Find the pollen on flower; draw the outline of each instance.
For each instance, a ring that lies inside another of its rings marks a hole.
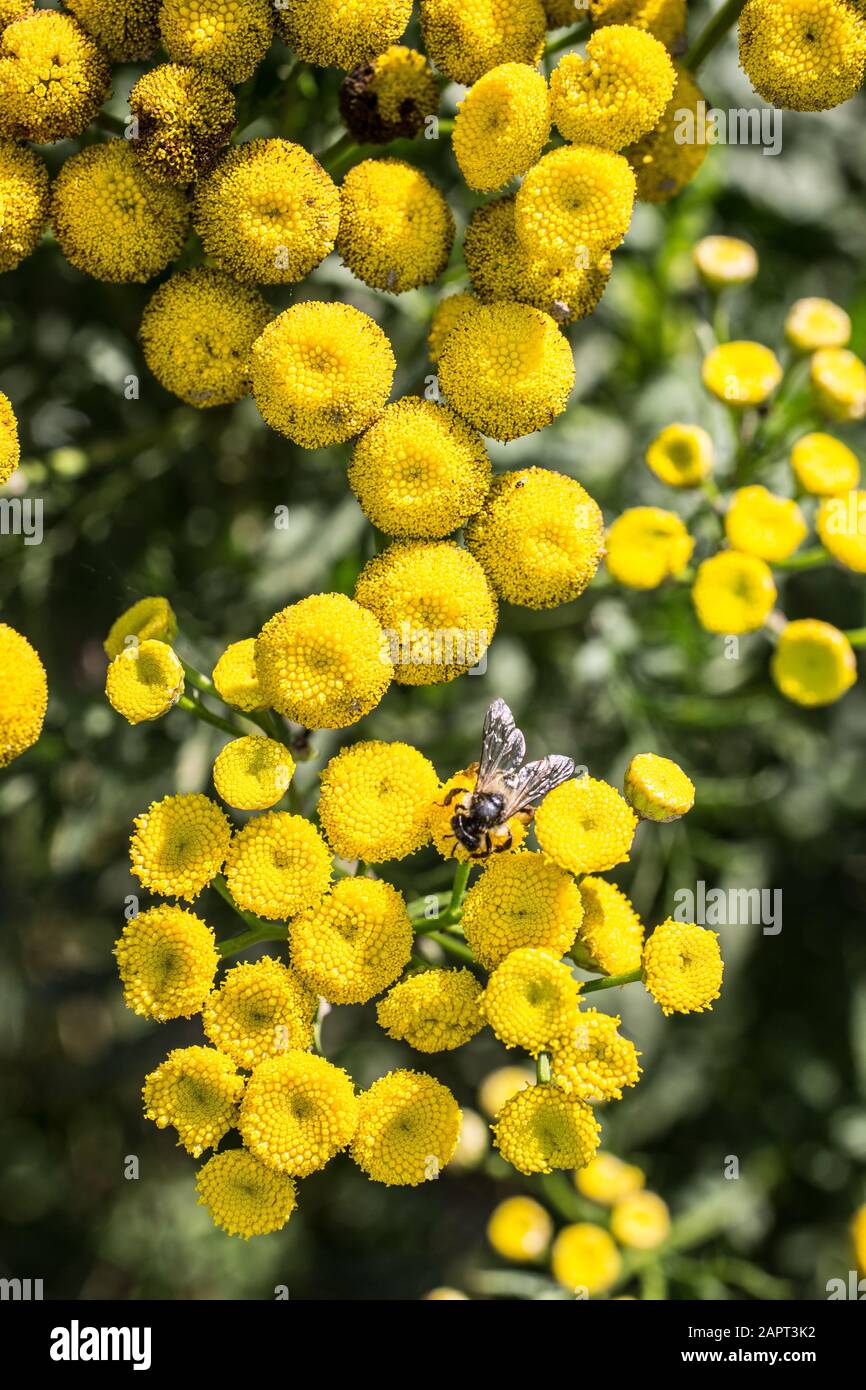
[[[551,122],[549,95],[544,77],[525,63],[513,62],[492,68],[477,80],[458,108],[452,139],[455,158],[468,186],[480,192],[492,192],[508,183],[512,178],[523,174],[538,160],[549,137]]]
[[[202,1023],[208,1039],[237,1066],[249,1070],[268,1057],[277,1056],[289,1051],[306,1051],[313,1045],[313,1021],[319,1001],[294,971],[272,957],[264,957],[254,963],[242,962],[228,971],[219,988],[209,995],[202,1011]]]
[[[771,660],[771,674],[775,684],[786,697],[798,704],[811,708],[830,704],[841,698],[857,680],[857,665],[855,655],[847,636],[831,624],[815,619],[802,619],[787,623],[781,633]]]
[[[159,13],[162,0],[64,0],[65,6],[113,64],[138,61],[150,57],[159,44]]]
[[[603,781],[586,776],[562,783],[547,794],[536,814],[535,823],[537,838],[542,850],[556,863],[573,873],[602,873],[627,861],[638,820],[632,809],[615,788]]]
[[[626,509],[607,530],[605,563],[608,571],[615,580],[628,588],[651,589],[658,587],[665,579],[681,575],[687,566],[694,548],[694,541],[680,517],[674,513],[660,508],[643,506]]]
[[[219,795],[229,806],[246,811],[268,810],[282,799],[291,781],[295,768],[294,758],[284,744],[263,735],[251,735],[238,738],[225,745],[216,758],[213,769],[214,785]]]
[[[687,70],[676,65],[677,80],[673,95],[656,126],[640,140],[626,148],[623,152],[635,174],[637,199],[642,202],[663,203],[672,200],[696,177],[707,155],[709,145],[699,140],[681,142],[677,137],[683,128],[684,112],[697,124],[705,101],[704,94]]]
[[[552,1044],[551,1077],[554,1083],[568,1094],[573,1094],[588,1102],[621,1099],[623,1088],[636,1085],[640,1076],[639,1055],[633,1043],[619,1033],[620,1018],[592,1009],[581,1011],[569,1030]]]
[[[163,64],[145,73],[134,86],[129,97],[129,107],[137,122],[137,133],[132,145],[137,157],[151,175],[161,181],[186,185],[210,170],[220,151],[228,142],[235,124],[236,104],[229,87],[219,78],[208,72],[178,64]]]
[[[269,0],[162,0],[159,17],[161,41],[172,62],[190,64],[217,75],[230,85],[242,83],[250,77],[270,46],[273,30],[273,10]]]
[[[570,145],[552,151],[541,158],[527,174],[516,196],[515,219],[518,236],[531,256],[551,266],[592,264],[619,245],[629,227],[635,198],[635,175],[623,155],[599,147]]]
[[[496,1145],[503,1159],[523,1174],[548,1173],[556,1169],[580,1169],[591,1160],[599,1144],[600,1128],[589,1105],[576,1096],[552,1084],[527,1086],[506,1102],[498,1114],[493,1129]]]
[[[663,44],[648,32],[625,24],[599,28],[587,42],[585,59],[575,53],[565,54],[551,76],[551,96],[553,120],[564,139],[578,144],[597,145],[616,151],[639,140],[657,125],[673,95],[677,73]]]
[[[666,1014],[699,1012],[711,1008],[713,1001],[718,998],[723,976],[723,966],[717,934],[694,924],[668,919],[653,931],[644,948],[643,963],[643,978],[648,991]]]
[[[522,851],[494,857],[464,898],[462,925],[474,957],[486,970],[495,970],[510,953],[520,948],[542,948],[557,958],[566,954],[573,944],[583,917],[580,891],[570,876],[540,853]]]
[[[41,238],[47,222],[49,198],[49,178],[45,163],[37,152],[10,140],[0,139],[0,273],[12,271],[35,249]],[[0,484],[3,480],[3,450],[0,444]]]
[[[128,920],[114,949],[126,1005],[137,1014],[160,1022],[180,1017],[190,1017],[199,1012],[211,990],[219,959],[213,931],[203,920],[191,912],[174,905],[160,905],[146,910]]]
[[[276,9],[277,32],[301,61],[324,67],[333,66],[351,70],[361,63],[382,54],[402,37],[411,19],[412,0],[285,0]]]
[[[457,838],[453,826],[454,815],[475,789],[478,770],[477,764],[456,773],[445,782],[430,809],[430,829],[434,845],[441,856],[465,863],[494,862],[494,858],[520,846],[526,835],[526,818],[514,814],[504,825],[493,827],[476,850],[470,850]]]
[[[771,563],[777,563],[791,556],[807,535],[807,526],[799,505],[792,499],[782,497],[772,493],[762,485],[752,485],[735,490],[725,515],[725,531],[730,545],[735,549],[754,555]]]
[[[27,139],[42,143],[78,136],[95,116],[109,90],[110,68],[105,56],[80,25],[71,16],[47,10],[41,10],[12,21],[0,34],[0,134],[15,139]]]
[[[0,623],[0,668],[3,678],[0,694],[0,768],[4,767],[36,743],[41,733],[47,706],[48,691],[46,673],[39,655],[26,638],[5,623]]]
[[[257,1066],[248,1081],[241,1106],[239,1127],[247,1148],[268,1167],[295,1177],[303,1177],[322,1168],[351,1141],[358,1121],[358,1103],[351,1078],[345,1071],[321,1057],[302,1051],[290,1051],[282,1055],[266,1059]]]
[[[853,97],[863,82],[866,69],[866,23],[859,7],[844,0],[748,0],[739,17],[739,61],[757,94],[774,106],[801,111],[828,110]]]
[[[167,795],[135,819],[130,845],[132,872],[147,889],[158,894],[192,901],[222,869],[231,839],[231,825],[220,807],[202,793]]]
[[[132,725],[159,718],[168,712],[176,704],[184,689],[184,672],[182,664],[170,646],[156,639],[127,646],[109,665],[106,678],[106,694],[111,706]]]
[[[0,392],[0,486],[6,483],[15,471],[20,461],[20,447],[16,417],[10,401],[4,393]]]
[[[428,118],[436,113],[439,103],[438,87],[430,65],[423,54],[402,45],[393,45],[371,61],[364,61],[347,74],[341,86],[339,98],[340,114],[349,132],[359,144],[387,144],[398,138],[414,138],[421,132]]]
[[[519,1047],[534,1055],[548,1049],[556,1040],[569,1033],[577,1021],[580,985],[569,966],[548,950],[533,947],[520,948],[509,953],[491,975],[481,999],[482,1012],[497,1038],[507,1047]]]
[[[773,608],[778,593],[768,564],[756,556],[732,550],[723,550],[700,563],[692,589],[692,598],[699,621],[708,632],[737,635],[755,631],[762,627]]]
[[[367,285],[396,295],[431,283],[444,271],[449,259],[455,233],[454,218],[441,191],[419,170],[404,161],[390,158],[365,160],[353,167],[345,177],[341,191],[341,212],[337,249],[350,271]]]
[[[230,893],[238,906],[268,920],[284,921],[320,901],[328,890],[332,871],[331,856],[323,839],[313,824],[299,816],[284,812],[270,811],[249,821],[232,839],[225,861],[225,875]]]
[[[730,405],[741,408],[764,404],[782,378],[782,368],[774,353],[762,344],[749,341],[734,341],[718,345],[704,359],[702,374],[704,384],[716,397]]]
[[[625,775],[624,788],[627,801],[642,818],[660,822],[668,822],[680,818],[693,807],[696,787],[676,762],[652,753],[643,753],[632,756]]]
[[[272,1170],[244,1148],[225,1151],[212,1156],[198,1172],[196,1182],[199,1203],[208,1209],[215,1225],[230,1235],[244,1238],[279,1231],[285,1226],[296,1206],[296,1187],[292,1178]]]
[[[167,599],[161,596],[148,596],[138,601],[118,617],[112,626],[104,642],[104,649],[109,660],[113,660],[129,646],[152,640],[170,644],[177,635],[177,622],[176,617]]]
[[[470,86],[491,69],[504,63],[522,63],[534,66],[541,58],[546,32],[546,20],[541,0],[421,0],[421,21],[424,47],[438,70],[455,82]]]
[[[377,1006],[377,1019],[380,1026],[392,1039],[406,1041],[415,1051],[430,1053],[453,1050],[463,1045],[478,1033],[484,1025],[479,1006],[481,986],[470,970],[462,968],[424,970],[394,985]]]
[[[403,858],[424,846],[430,839],[429,808],[439,790],[439,777],[431,762],[415,748],[402,742],[365,741],[343,749],[329,762],[322,773],[318,815],[324,834],[335,853],[345,860],[360,860],[374,864]]]
[[[437,1178],[452,1157],[460,1135],[461,1111],[451,1092],[432,1076],[410,1070],[396,1070],[382,1077],[359,1097],[358,1123],[350,1149],[352,1159],[372,1180],[390,1186],[414,1186]]]
[[[597,1224],[586,1222],[566,1226],[559,1233],[554,1243],[552,1253],[552,1270],[557,1282],[571,1292],[579,1291],[584,1296],[603,1295],[611,1289],[619,1277],[622,1267],[622,1258],[616,1245],[609,1232]]]
[[[246,712],[252,712],[265,706],[266,700],[259,683],[256,664],[256,638],[250,638],[229,644],[218,660],[213,670],[212,678],[218,694],[227,703]]]
[[[402,895],[387,882],[363,877],[348,877],[338,881],[328,896],[292,921],[289,931],[292,963],[305,982],[332,1004],[366,1003],[394,983],[410,959],[413,936],[412,927]]]
[[[644,937],[644,926],[628,897],[615,885],[600,877],[589,875],[582,878],[579,887],[583,910],[583,915],[578,934],[578,950],[573,954],[585,965],[607,975],[616,975],[628,973],[640,967]]]
[[[821,432],[813,432],[803,436],[795,442],[791,450],[790,463],[798,483],[807,492],[817,497],[838,496],[857,488],[860,478],[860,464],[856,454],[846,445],[832,436]]]
[[[208,1148],[215,1148],[223,1137],[236,1124],[238,1104],[244,1089],[244,1078],[238,1075],[234,1062],[221,1052],[209,1047],[193,1046],[171,1051],[165,1061],[146,1077],[143,1089],[144,1115],[160,1128],[174,1127],[178,1135],[178,1142],[195,1158]]]
[[[688,488],[698,486],[710,476],[713,468],[715,452],[712,437],[700,426],[676,423],[665,427],[651,442],[645,456],[648,467],[663,483],[676,488]]]

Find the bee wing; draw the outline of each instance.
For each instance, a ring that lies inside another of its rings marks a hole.
[[[502,699],[496,699],[489,707],[485,717],[482,736],[482,749],[476,785],[476,790],[483,791],[499,776],[510,786],[515,778],[525,755],[525,739],[517,727],[510,709]]]
[[[501,814],[501,822],[506,821],[519,810],[529,807],[536,808],[547,794],[563,782],[571,778],[574,772],[574,763],[570,758],[560,755],[549,755],[522,768],[508,792],[505,805]]]

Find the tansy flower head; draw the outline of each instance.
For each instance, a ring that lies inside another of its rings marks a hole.
[[[402,895],[388,883],[364,877],[349,877],[340,880],[324,900],[293,920],[290,927],[291,961],[307,984],[330,1002],[336,1004],[364,1003],[379,994],[396,980],[410,959],[413,935],[411,924]]]
[[[25,17],[33,12],[36,0],[0,0],[0,31],[14,21]]]
[[[477,764],[456,773],[444,783],[430,809],[430,829],[434,845],[441,856],[465,863],[493,862],[494,857],[520,846],[526,835],[525,817],[514,815],[502,827],[494,827],[488,832],[491,846],[489,852],[484,848],[479,852],[470,852],[456,837],[452,824],[455,812],[476,787],[478,767]]]
[[[468,968],[424,970],[396,984],[376,1007],[379,1026],[393,1039],[405,1041],[418,1052],[430,1053],[453,1050],[467,1042],[479,1032],[484,1025],[479,1006],[481,986]]]
[[[269,323],[253,347],[252,369],[253,391],[259,409],[270,427],[305,448],[318,448],[348,440],[364,431],[381,414],[389,396],[396,364],[389,340],[372,318],[349,304],[310,301],[292,306]]]
[[[580,17],[580,12],[588,8],[583,4],[583,0],[542,0],[548,28],[552,29],[574,25]]]
[[[514,177],[524,174],[540,156],[550,134],[550,102],[544,76],[524,63],[512,62],[492,68],[476,82],[458,108],[452,139],[455,158],[469,187],[481,192],[491,192],[505,185]]]
[[[827,299],[811,297],[797,300],[789,310],[785,320],[785,335],[790,344],[802,352],[810,352],[823,348],[841,348],[847,346],[852,330],[851,319],[844,309]]]
[[[567,953],[572,946],[583,915],[580,892],[570,876],[539,853],[520,851],[493,858],[466,896],[463,908],[462,924],[474,957],[487,970],[495,970],[515,949],[529,947],[542,948],[558,958]]]
[[[787,623],[781,633],[771,660],[771,674],[776,685],[787,698],[805,707],[815,707],[833,703],[844,695],[857,679],[857,666],[854,652],[846,635],[834,626],[816,619],[804,619]]]
[[[220,697],[233,707],[249,712],[262,708],[266,702],[258,680],[255,651],[256,639],[250,638],[230,644],[219,658],[213,670],[212,679]]]
[[[575,1173],[575,1186],[582,1195],[603,1205],[612,1206],[642,1188],[646,1179],[639,1166],[627,1164],[613,1154],[605,1151],[599,1151],[586,1167]]]
[[[47,706],[47,680],[45,670],[37,652],[23,636],[6,624],[0,623],[0,760],[0,768],[4,767],[34,744],[40,736]]]
[[[595,1296],[608,1292],[617,1281],[622,1267],[622,1259],[614,1241],[605,1229],[592,1223],[577,1223],[562,1228],[554,1243],[552,1253],[552,1271],[558,1283],[571,1292]]]
[[[644,948],[643,963],[643,978],[647,989],[666,1014],[698,1012],[711,1008],[712,1002],[718,998],[723,976],[723,964],[718,943],[718,935],[697,925],[668,919],[653,931]]]
[[[526,304],[500,303],[484,305],[461,319],[448,335],[439,362],[440,384],[450,404],[476,428],[489,437],[505,442],[540,430],[564,411],[574,382],[574,364],[570,345],[551,316]]]
[[[693,250],[693,259],[696,267],[703,280],[712,288],[717,290],[748,283],[754,279],[758,271],[758,258],[754,247],[741,239],[719,235],[710,235],[699,240]]]
[[[153,179],[139,164],[129,141],[113,140],[86,148],[65,161],[52,187],[51,213],[54,232],[66,259],[76,268],[97,279],[117,283],[144,282],[154,277],[179,255],[186,237],[189,215],[184,191]]]
[[[777,589],[768,565],[756,556],[731,550],[723,550],[699,564],[691,593],[699,621],[706,630],[714,633],[738,635],[758,630],[764,624],[776,601]]]
[[[451,541],[410,541],[393,543],[367,563],[357,580],[355,595],[357,602],[373,613],[387,636],[395,681],[409,685],[435,684],[452,680],[480,662],[490,643],[497,624],[497,601],[483,570],[474,557]]]
[[[451,80],[468,86],[474,83],[490,69],[502,64],[515,62],[535,65],[540,59],[546,35],[546,21],[541,0],[421,0],[421,19],[424,47],[435,66]]]
[[[663,1244],[670,1230],[670,1215],[667,1205],[659,1195],[650,1191],[638,1191],[624,1197],[615,1204],[611,1216],[611,1233],[621,1245],[638,1250],[652,1250]]]
[[[217,757],[213,769],[214,784],[219,795],[230,806],[247,811],[267,810],[276,804],[287,790],[295,769],[294,759],[284,744],[265,736],[252,735],[238,738],[225,745]]]
[[[387,1185],[414,1186],[436,1178],[452,1157],[460,1135],[461,1112],[451,1092],[430,1075],[409,1070],[388,1072],[359,1097],[358,1125],[351,1146],[351,1155],[356,1164],[373,1180]]]
[[[191,64],[218,76],[231,85],[242,83],[250,77],[270,46],[273,30],[273,10],[269,0],[162,0],[159,19],[162,43],[173,62]]]
[[[848,446],[826,433],[815,432],[804,435],[796,441],[791,450],[790,463],[799,484],[806,492],[820,497],[840,495],[857,488],[860,478],[860,464],[858,458]]]
[[[20,461],[20,448],[16,418],[9,399],[4,393],[0,392],[0,486],[6,483],[16,469]]]
[[[229,1234],[245,1238],[282,1230],[296,1206],[296,1188],[293,1179],[266,1166],[245,1149],[239,1148],[216,1154],[198,1171],[196,1182],[199,1205],[207,1206],[215,1225]]]
[[[320,823],[331,847],[342,859],[376,863],[401,859],[421,848],[430,839],[429,808],[439,790],[439,778],[431,762],[415,748],[403,742],[365,741],[341,750],[327,765],[322,773],[318,812]]]
[[[680,818],[693,807],[695,796],[695,786],[680,767],[671,760],[652,753],[642,753],[633,756],[626,771],[624,785],[626,799],[640,817],[659,822],[668,822]]]
[[[761,484],[736,489],[725,515],[725,531],[731,547],[773,563],[786,559],[795,551],[807,534],[806,522],[796,501],[771,493]]]
[[[28,147],[0,138],[0,273],[11,271],[36,248],[46,225],[49,199],[49,182],[47,169],[40,155]],[[3,472],[2,445],[0,445],[0,482],[4,482]]]
[[[507,473],[496,479],[486,503],[466,527],[466,543],[498,593],[507,602],[533,608],[546,608],[574,600],[583,592],[599,567],[604,541],[604,522],[599,506],[576,480],[547,468],[533,467]]]
[[[294,283],[304,278],[334,247],[340,220],[340,191],[315,158],[299,145],[283,139],[257,139],[231,147],[210,173],[196,185],[192,220],[208,255],[223,269],[243,281],[265,283]]]
[[[523,1174],[548,1173],[556,1169],[576,1169],[582,1167],[592,1158],[600,1140],[600,1128],[588,1104],[552,1084],[527,1086],[506,1102],[492,1126],[496,1145],[505,1161]]]
[[[348,727],[373,709],[383,697],[393,674],[380,626],[368,608],[342,594],[310,595],[273,616],[265,625],[256,641],[255,655],[258,678],[267,703],[287,717],[312,729]]]
[[[133,147],[137,156],[149,173],[158,180],[185,185],[209,171],[234,128],[236,113],[235,100],[229,88],[220,78],[199,69],[176,64],[163,64],[145,73],[134,86],[129,97],[129,106],[138,123]]]
[[[333,66],[348,70],[382,53],[401,38],[411,20],[412,0],[286,0],[276,8],[277,32],[300,60],[322,67]]]
[[[102,52],[72,17],[52,11],[42,10],[11,22],[0,34],[0,134],[17,139],[28,139],[40,143],[75,137],[81,133],[97,113],[109,90],[110,67]]]
[[[759,405],[766,401],[781,380],[782,368],[773,352],[761,344],[748,341],[737,341],[720,344],[704,358],[702,373],[704,385],[719,399],[733,406],[744,407]]]
[[[515,1196],[500,1202],[493,1211],[487,1225],[487,1238],[494,1251],[505,1259],[516,1262],[537,1260],[547,1249],[553,1234],[553,1223],[546,1209],[533,1199],[525,1196]]]
[[[221,1052],[201,1045],[173,1050],[159,1067],[146,1077],[143,1091],[144,1115],[161,1129],[171,1125],[176,1129],[179,1143],[195,1158],[207,1148],[216,1147],[222,1138],[236,1123],[237,1107],[244,1089],[244,1078],[238,1075],[233,1061]]]
[[[774,106],[801,111],[818,111],[832,108],[853,96],[863,82],[866,65],[866,27],[860,8],[843,0],[748,0],[739,17],[739,61],[757,94]]]
[[[268,1057],[277,1056],[289,1051],[305,1051],[313,1045],[313,1020],[319,1002],[296,973],[272,957],[265,957],[253,963],[240,963],[228,971],[219,988],[210,995],[202,1011],[202,1021],[207,1038],[238,1066],[250,1070]]]
[[[157,894],[193,900],[223,868],[231,837],[231,826],[225,814],[217,804],[201,793],[166,796],[136,818],[130,844],[132,872],[146,888]]]
[[[455,233],[454,218],[444,197],[423,172],[402,160],[390,158],[364,160],[347,173],[341,189],[341,212],[337,249],[352,273],[370,287],[397,294],[431,283],[442,273],[448,262]]]
[[[509,1065],[497,1068],[486,1076],[479,1086],[479,1102],[484,1113],[490,1118],[494,1118],[509,1100],[535,1079],[535,1069],[530,1070],[528,1066]]]
[[[135,1013],[161,1022],[178,1017],[190,1017],[201,1009],[211,990],[219,958],[212,929],[195,914],[174,905],[160,905],[146,910],[128,920],[114,949],[126,1005]]]
[[[614,24],[634,26],[655,36],[672,52],[684,52],[686,24],[686,0],[588,0],[588,4],[582,4],[579,8],[588,9],[591,23],[597,27]]]
[[[591,1102],[622,1098],[622,1088],[636,1085],[640,1074],[637,1051],[633,1043],[619,1034],[620,1018],[591,1009],[581,1012],[566,1034],[554,1043],[552,1050],[551,1075],[553,1082],[564,1091]]]
[[[398,138],[412,139],[419,134],[428,118],[436,113],[439,103],[438,87],[428,61],[423,54],[401,45],[393,45],[371,62],[363,62],[346,75],[340,88],[339,101],[340,114],[350,134],[358,144],[387,144]]]
[[[602,873],[629,859],[629,852],[637,824],[637,817],[616,789],[605,782],[588,776],[563,782],[545,797],[536,813],[535,824],[538,841],[543,851],[562,867],[573,873]]]
[[[65,7],[70,10],[81,25],[112,63],[132,62],[148,58],[159,44],[159,12],[162,0],[64,0]]]
[[[585,58],[573,53],[564,55],[550,78],[553,120],[564,139],[580,144],[595,145],[618,151],[640,139],[655,127],[672,97],[676,80],[675,69],[662,43],[647,32],[628,25],[613,25],[597,30],[587,42]]]
[[[810,378],[818,405],[832,419],[842,421],[860,420],[866,415],[866,364],[855,354],[847,349],[824,348],[815,352],[811,361]]]
[[[336,1153],[345,1148],[352,1138],[358,1121],[358,1103],[351,1078],[345,1071],[321,1057],[301,1051],[290,1051],[281,1056],[266,1059],[257,1066],[247,1084],[241,1107],[239,1128],[245,1143],[252,1153],[274,1170],[302,1178],[324,1167]]]
[[[707,155],[708,145],[702,140],[682,142],[676,137],[683,128],[684,112],[688,112],[699,128],[704,99],[703,92],[687,71],[677,66],[677,80],[673,95],[655,128],[623,152],[635,174],[637,197],[641,202],[662,203],[672,200],[696,177]]]
[[[161,596],[149,596],[138,601],[123,613],[113,624],[104,642],[104,649],[110,661],[130,646],[150,640],[170,643],[177,634],[177,622],[176,617],[167,599]]]
[[[266,919],[283,921],[320,901],[328,889],[331,879],[331,856],[320,834],[310,822],[297,815],[271,811],[251,820],[233,838],[226,857],[225,874],[231,895],[240,907]]]
[[[714,446],[711,436],[700,426],[676,423],[666,427],[657,435],[649,446],[645,456],[648,467],[664,483],[672,487],[687,488],[698,486],[711,474],[714,462]]]
[[[664,509],[643,506],[628,509],[611,524],[606,536],[606,567],[613,578],[627,587],[639,589],[654,589],[669,577],[677,577],[686,569],[694,547],[694,541],[679,516]]]
[[[132,725],[158,718],[167,713],[176,703],[184,690],[184,673],[182,664],[170,646],[160,641],[149,640],[126,647],[109,665],[106,678],[106,694],[111,706]]]
[[[580,881],[579,889],[583,907],[583,918],[577,935],[581,962],[607,975],[617,975],[631,972],[640,967],[644,936],[644,927],[631,902],[619,888],[601,877],[587,876]]]
[[[515,214],[517,233],[529,255],[552,266],[593,264],[606,252],[612,251],[623,239],[630,223],[635,195],[635,177],[625,158],[608,150],[589,146],[565,146],[544,155],[527,174],[516,196]]]
[[[437,365],[446,341],[452,330],[467,313],[478,307],[478,301],[473,294],[464,291],[449,295],[440,300],[434,311],[428,336],[428,346],[431,359]]]
[[[547,1049],[557,1039],[570,1032],[577,1019],[580,985],[569,967],[550,951],[538,948],[519,948],[510,953],[492,973],[481,999],[482,1012],[499,1040],[507,1047],[519,1047],[534,1055]]]

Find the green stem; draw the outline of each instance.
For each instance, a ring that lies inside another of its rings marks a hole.
[[[345,131],[342,136],[328,147],[318,158],[318,162],[329,172],[333,174],[336,166],[340,164],[343,159],[352,156],[358,147],[356,141],[349,131]]]
[[[212,712],[199,702],[186,695],[182,695],[178,701],[176,707],[194,715],[196,718],[236,737],[242,735],[243,730]]]
[[[548,58],[582,41],[589,34],[590,25],[588,20],[583,20],[574,27],[547,45],[546,54]]]
[[[462,863],[457,866],[455,874],[448,911],[450,915],[455,916],[460,912],[471,869],[471,865],[467,863]]]
[[[863,628],[848,630],[844,633],[852,647],[862,647],[866,646],[866,627]]]
[[[217,944],[221,956],[233,954],[253,944],[266,941],[285,941],[287,937],[287,928],[283,925],[266,922],[240,907],[234,900],[223,876],[218,874],[212,881],[210,886],[231,906],[234,911],[247,925],[247,930]]]
[[[635,970],[614,976],[599,977],[582,983],[581,992],[586,993],[617,987],[642,980],[642,968],[636,968]]]
[[[537,1083],[543,1085],[549,1084],[551,1080],[551,1058],[549,1053],[545,1052],[541,1052],[537,1059]]]
[[[411,919],[425,918],[427,905],[430,898],[435,898],[437,902],[437,910],[441,911],[442,906],[450,901],[451,892],[442,892],[415,899],[409,902],[407,909]],[[437,911],[437,917],[429,919],[431,923],[431,930],[438,924],[440,919]],[[422,927],[415,927],[419,931],[424,931]]]
[[[126,135],[127,127],[123,120],[106,112],[100,111],[94,119],[94,124],[100,129],[111,134],[122,137]]]
[[[719,10],[712,16],[699,36],[691,46],[682,60],[683,66],[695,74],[708,56],[738,19],[747,0],[726,0]]]
[[[204,693],[210,694],[219,699],[220,697],[211,678],[206,676],[181,658],[181,663],[188,683]]]
[[[436,930],[425,932],[429,939],[434,941],[455,958],[467,964],[475,964],[474,958],[470,949],[462,942],[445,932]]]
[[[803,551],[789,557],[785,560],[772,562],[772,568],[792,571],[805,569],[831,563],[831,557],[823,547],[818,546]]]

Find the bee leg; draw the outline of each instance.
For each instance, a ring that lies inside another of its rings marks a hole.
[[[469,795],[469,788],[455,787],[450,790],[445,797],[442,806],[449,806],[453,798],[458,794],[465,795]]]
[[[520,820],[524,826],[528,826],[531,822],[534,816],[534,808],[530,807],[526,807],[519,810],[515,813],[515,817]]]
[[[513,846],[513,837],[509,827],[506,840],[496,846],[497,852],[508,852]]]

